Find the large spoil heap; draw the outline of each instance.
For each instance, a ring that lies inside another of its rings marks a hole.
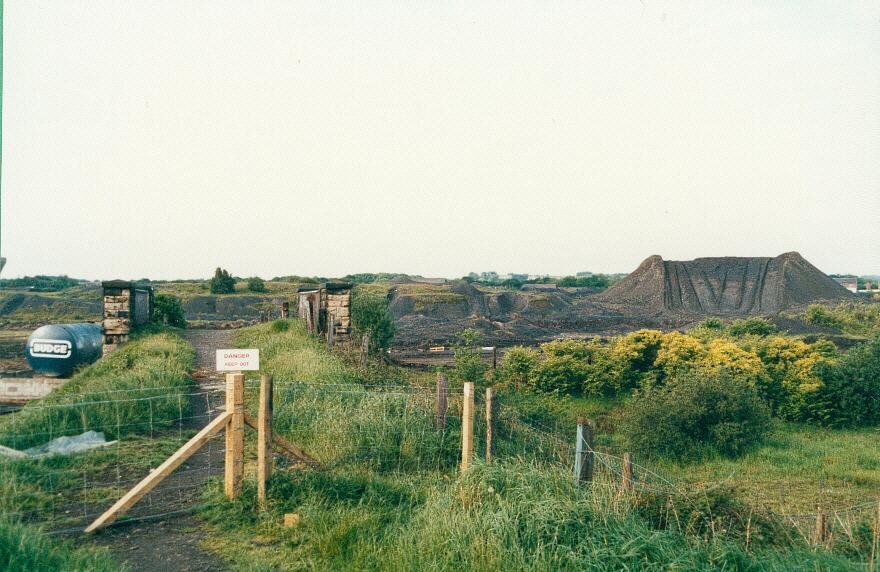
[[[678,312],[696,314],[733,315],[767,314],[817,301],[839,300],[851,297],[850,293],[795,252],[790,252],[774,257],[728,257],[700,258],[689,261],[664,261],[658,254],[647,258],[635,271],[606,291],[594,297],[596,301],[618,306],[633,306],[650,313]]]

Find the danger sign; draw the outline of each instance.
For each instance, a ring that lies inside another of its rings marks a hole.
[[[234,371],[259,370],[259,349],[220,349],[216,351],[216,371]]]

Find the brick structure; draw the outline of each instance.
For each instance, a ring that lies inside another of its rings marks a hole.
[[[102,321],[103,339],[103,355],[107,355],[129,340],[129,334],[134,327],[148,322],[152,319],[154,300],[154,295],[152,287],[120,280],[102,282],[103,294],[103,317]]]
[[[332,337],[334,344],[346,344],[351,342],[351,293],[352,285],[347,283],[328,283],[323,286],[326,293],[324,297],[327,323],[327,333],[332,327]]]
[[[305,320],[310,333],[315,333],[326,338],[330,332],[333,345],[351,343],[351,294],[352,284],[346,283],[331,282],[320,285],[311,285],[301,286],[298,292],[298,316]]]

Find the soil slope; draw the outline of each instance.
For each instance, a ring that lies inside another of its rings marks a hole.
[[[701,258],[690,261],[665,261],[658,255],[650,256],[631,274],[604,292],[595,296],[593,300],[617,306],[633,306],[649,313],[671,312],[704,315],[768,315],[792,307],[814,302],[848,299],[853,295],[807,261],[799,253],[791,252],[774,257],[735,257]]]

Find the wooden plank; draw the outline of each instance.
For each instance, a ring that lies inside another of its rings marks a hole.
[[[201,447],[214,435],[225,428],[232,414],[225,412],[212,421],[133,488],[97,519],[84,532],[91,533],[113,522],[123,513],[154,488],[167,476]]]
[[[321,465],[318,461],[309,455],[302,449],[279,435],[273,432],[272,439],[272,444],[281,451],[288,454],[301,461],[314,466]],[[245,412],[244,417],[245,424],[255,430],[258,430],[258,421]]]
[[[228,499],[235,499],[241,491],[244,465],[243,455],[244,447],[244,401],[243,386],[244,376],[240,373],[232,373],[226,375],[226,409],[231,415],[227,422],[225,454],[224,491]]]
[[[258,501],[261,507],[265,509],[267,494],[267,488],[273,467],[273,456],[271,447],[272,441],[273,388],[273,380],[271,375],[263,374],[261,377],[258,415],[257,462],[257,491]]]
[[[474,417],[474,386],[473,382],[465,382],[463,390],[463,401],[461,426],[462,436],[462,446],[461,471],[464,472],[468,470],[471,464],[473,455],[473,435],[474,429],[473,425]]]

